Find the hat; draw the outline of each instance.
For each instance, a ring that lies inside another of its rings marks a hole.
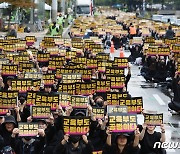
[[[5,116],[5,119],[4,124],[7,123],[13,123],[15,126],[16,124],[15,118],[11,115],[8,116]]]
[[[116,137],[119,138],[117,137],[122,136],[129,137],[130,135],[126,133],[119,133],[119,135],[118,133]]]
[[[47,123],[46,119],[38,119],[37,122],[41,122],[45,124],[47,124]]]

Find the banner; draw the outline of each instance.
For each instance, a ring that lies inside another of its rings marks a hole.
[[[64,66],[65,62],[66,61],[58,61],[50,60],[49,62],[48,69],[51,70],[57,70],[55,69],[60,68]]]
[[[107,92],[106,98],[107,97],[106,99],[108,103],[108,105],[119,105],[119,98],[127,98],[128,97],[128,93],[126,92],[121,93],[115,92]]]
[[[59,94],[49,93],[42,92],[44,93],[42,93],[40,92],[36,94],[35,105],[38,106],[50,106],[51,108],[51,110],[56,110],[59,104]]]
[[[172,48],[173,52],[180,53],[180,45],[173,45]]]
[[[104,108],[97,107],[93,107],[92,111],[94,116],[97,118],[95,119],[103,119],[104,118],[105,110]]]
[[[68,106],[69,106],[69,105],[71,101],[71,95],[70,95],[67,93],[59,93],[59,104],[60,104],[62,108],[64,108]]]
[[[13,52],[14,52],[16,48],[15,45],[16,44],[4,44],[3,49],[4,51]]]
[[[163,113],[159,114],[151,114],[145,113],[144,116],[144,123],[149,124],[147,125],[151,125],[160,126],[162,123],[163,125]]]
[[[11,84],[12,88],[12,91],[19,91],[19,93],[25,93],[30,90],[31,90],[31,89],[33,85],[32,84],[32,80],[30,79],[12,79],[11,82],[12,86]]]
[[[18,71],[18,65],[14,65],[10,64],[12,65],[6,64],[2,64],[2,70],[1,71],[2,75],[7,76],[13,76],[17,75]]]
[[[106,79],[111,80],[111,89],[116,89],[123,88],[125,85],[125,76],[117,75],[111,75],[106,77],[108,78]]]
[[[51,48],[47,48],[47,53],[50,53],[50,56],[55,56],[59,55],[59,51],[60,51],[58,47],[55,47]]]
[[[113,113],[109,115],[109,128],[112,133],[125,132],[133,132],[137,127],[137,115],[133,114],[117,113]]]
[[[0,69],[2,69],[2,65],[4,64],[8,64],[9,62],[9,60],[4,58],[1,58],[0,56]]]
[[[32,106],[32,113],[31,111],[32,115],[32,118],[43,119],[44,119],[48,118],[51,112],[51,110],[50,106]]]
[[[28,136],[34,137],[38,135],[38,124],[36,123],[24,123],[20,122],[18,125],[19,131],[19,137],[23,137]]]
[[[84,135],[88,133],[89,132],[90,118],[88,117],[64,117],[63,124],[64,132],[65,134],[74,135]]]
[[[75,73],[66,73],[62,74],[62,83],[70,83],[81,82],[82,80],[81,81],[82,75],[83,74]]]
[[[53,85],[54,83],[55,78],[55,74],[43,74],[43,79],[44,85]]]
[[[107,108],[107,114],[110,115],[114,113],[128,113],[128,110],[127,106],[113,105],[108,105]]]
[[[65,92],[71,95],[74,95],[75,93],[75,89],[76,91],[75,87],[75,83],[60,83],[59,86],[58,91],[63,92]]]
[[[79,49],[83,49],[84,45],[83,46],[83,42],[72,42],[72,47],[75,48]]]
[[[26,42],[24,43],[16,43],[15,45],[16,47],[16,51],[25,51],[26,49]]]
[[[122,69],[118,67],[106,67],[106,75],[122,75],[123,77],[124,73],[124,69]]]
[[[94,81],[96,81],[96,92],[106,92],[110,91],[111,87],[111,80],[101,79],[102,80],[99,79]]]
[[[87,106],[89,102],[89,98],[85,96],[73,95],[71,97],[71,104],[73,108],[87,108]]]
[[[37,61],[40,62],[48,62],[50,57],[50,53],[45,53],[39,54],[38,52],[37,57]]]
[[[128,59],[127,58],[123,58],[116,57],[114,58],[114,62],[113,66],[116,66],[120,68],[124,68],[128,67]]]
[[[75,63],[81,63],[86,64],[87,62],[87,58],[85,57],[74,57],[76,58],[72,58],[72,62]]]
[[[171,54],[170,53],[170,48],[168,47],[158,47],[158,55],[163,56]]]
[[[87,96],[95,93],[96,89],[96,82],[85,83],[83,82],[78,82],[80,83],[75,83],[75,91],[76,95],[83,95]]]
[[[66,59],[70,59],[76,57],[77,54],[76,51],[67,51],[66,54]]]
[[[120,98],[119,102],[120,104],[120,106],[127,106],[128,108],[128,112],[131,113],[139,113],[139,115],[142,111],[143,107],[143,101],[142,97],[130,97],[132,98],[127,99],[129,98]]]
[[[35,105],[36,96],[37,92],[35,91],[28,91],[27,94],[27,105]]]

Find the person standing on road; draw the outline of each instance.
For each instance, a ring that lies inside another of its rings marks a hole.
[[[167,32],[166,30],[165,38],[168,39],[172,39],[174,36],[175,38],[175,34],[173,30],[172,31],[172,26],[169,26]]]
[[[64,18],[61,13],[58,18],[57,16],[57,22],[59,25],[60,26],[64,27],[64,21],[65,23]]]
[[[14,25],[11,25],[10,29],[10,33],[7,35],[9,36],[17,38],[17,31],[15,29]]]
[[[52,26],[50,26],[50,32],[51,36],[57,36],[59,33],[59,29],[56,24],[56,21],[55,23],[54,21]]]

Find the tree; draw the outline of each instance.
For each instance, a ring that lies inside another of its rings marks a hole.
[[[31,0],[0,0],[0,2],[6,2],[10,4],[8,9],[9,15],[8,29],[9,31],[11,16],[13,11],[17,8],[31,8],[35,7],[35,5],[33,1]]]

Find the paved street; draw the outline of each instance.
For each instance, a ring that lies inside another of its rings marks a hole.
[[[141,88],[142,83],[143,84],[147,84],[145,83],[145,79],[141,76],[139,76],[139,71],[140,73],[139,67],[135,65],[131,65],[132,75],[132,76],[128,85],[128,90],[132,96],[133,97],[143,96],[144,108],[144,109],[152,111],[157,111],[164,114],[164,120],[166,131],[166,136],[167,142],[180,142],[180,126],[179,115],[172,115],[168,110],[168,103],[170,100],[171,99],[161,92],[159,88]],[[177,150],[171,149],[167,149],[167,154],[178,154],[180,153],[180,149],[175,149]],[[141,124],[143,123],[143,119],[144,119],[142,115],[138,115],[138,123]],[[115,57],[119,57],[119,51],[116,50],[112,55],[113,59]],[[127,58],[130,54],[130,52],[128,51],[124,51],[125,55]],[[109,53],[109,49],[104,52]],[[161,131],[160,130],[157,126],[157,131]]]

